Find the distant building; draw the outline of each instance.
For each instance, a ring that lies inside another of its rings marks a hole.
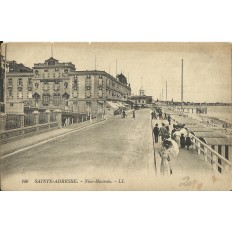
[[[14,67],[16,72],[9,72],[7,75],[7,100],[18,99],[22,100],[27,103],[32,107],[42,110],[51,109],[49,110],[60,109],[64,112],[83,114],[91,113],[93,115],[100,113],[105,113],[106,106],[107,102],[121,103],[123,105],[131,95],[131,89],[125,76],[121,74],[114,77],[104,71],[93,70],[85,71],[77,71],[74,64],[70,62],[61,63],[52,57],[42,63],[35,64],[31,72],[29,68],[21,65],[18,68]]]
[[[139,91],[139,95],[135,95],[131,96],[131,99],[134,103],[134,107],[137,108],[143,108],[151,106],[152,102],[152,96],[146,96],[145,94],[145,90],[143,90],[142,87]]]

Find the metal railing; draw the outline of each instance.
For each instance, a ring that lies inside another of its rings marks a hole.
[[[7,114],[6,120],[6,124],[5,129],[8,130],[19,128],[21,127],[21,126],[20,116],[19,115]]]
[[[218,171],[219,173],[226,174],[230,173],[232,170],[232,163],[220,154],[214,150],[209,146],[196,137],[197,136],[192,135],[194,147],[199,155],[203,155],[205,161],[210,163],[212,165],[212,169]]]
[[[51,129],[55,129],[58,128],[58,122],[50,122],[52,123],[48,123],[40,125],[31,126],[23,128],[13,129],[14,130],[5,131],[0,133],[0,142],[1,144],[16,140],[20,138],[26,137],[31,135],[34,134],[40,133]]]
[[[24,114],[24,127],[32,126],[35,125],[35,118],[33,114]]]

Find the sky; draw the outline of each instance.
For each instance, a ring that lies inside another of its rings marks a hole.
[[[19,63],[23,63],[26,66],[33,67],[34,63],[42,63],[52,56],[52,46],[53,48],[53,57],[61,62],[71,62],[76,65],[77,70],[95,70],[95,56],[96,58],[96,69],[105,71],[114,76],[116,75],[116,59],[117,61],[117,73],[123,73],[129,80],[134,95],[138,94],[141,87],[145,90],[146,95],[152,95],[154,99],[159,98],[163,91],[163,100],[166,100],[166,81],[167,83],[167,100],[181,101],[181,61],[183,58],[183,83],[184,89],[183,100],[193,102],[231,102],[231,84],[232,80],[231,76],[232,68],[232,51],[231,44],[227,43],[120,43],[52,43],[20,43],[8,43],[7,48],[7,60],[15,60]],[[4,54],[4,45],[1,52]]]

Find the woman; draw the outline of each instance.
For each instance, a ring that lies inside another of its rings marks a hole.
[[[169,160],[170,162],[170,155],[169,146],[168,144],[164,144],[164,145],[161,151],[160,152],[160,157],[162,158],[161,165],[161,175],[167,176],[165,175],[171,175],[172,173],[172,171],[170,167]]]
[[[177,130],[173,133],[174,139],[178,145],[179,149],[180,147],[180,135],[181,137],[180,131],[176,129]]]
[[[186,143],[185,141],[187,148],[188,151],[190,149],[188,148],[192,145],[192,141],[191,138],[189,134],[189,131],[186,136]]]
[[[184,148],[186,144],[185,138],[184,134],[181,134],[180,140],[181,148]]]

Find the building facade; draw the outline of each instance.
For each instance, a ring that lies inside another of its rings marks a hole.
[[[131,100],[133,101],[135,108],[139,108],[150,107],[152,103],[153,99],[152,100],[152,96],[146,96],[145,94],[145,90],[141,89],[139,91],[139,95],[135,95],[131,96]]]
[[[62,63],[52,57],[42,63],[36,63],[31,71],[24,66],[24,71],[15,70],[15,72],[10,71],[7,75],[7,101],[24,101],[27,106],[41,110],[47,110],[60,109],[64,112],[67,112],[81,114],[90,114],[95,115],[100,113],[105,114],[106,105],[108,101],[125,103],[131,96],[131,91],[130,84],[128,84],[125,76],[121,74],[116,77],[114,77],[104,71],[99,71],[95,70],[89,71],[77,71],[74,64],[70,62]]]

